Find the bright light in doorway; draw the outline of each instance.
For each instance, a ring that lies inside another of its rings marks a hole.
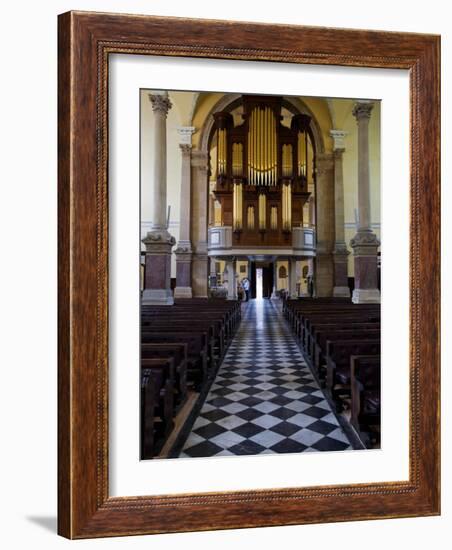
[[[263,298],[263,272],[262,268],[257,268],[256,271],[256,299],[258,300],[262,300]]]

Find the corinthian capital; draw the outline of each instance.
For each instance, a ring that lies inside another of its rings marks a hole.
[[[153,111],[160,113],[167,117],[168,110],[173,106],[166,92],[165,94],[149,94],[149,98],[151,102]]]
[[[358,122],[365,119],[370,119],[371,114],[374,104],[369,101],[358,101],[355,105],[352,112]]]
[[[192,126],[185,126],[183,127],[179,127],[178,126],[177,131],[179,135],[179,139],[180,145],[186,144],[191,145],[192,141],[192,136],[193,134],[196,130],[196,128]]]
[[[345,138],[348,134],[348,132],[341,130],[334,129],[330,131],[330,135],[333,139],[333,147],[335,151],[339,151],[343,152],[345,149]]]
[[[192,147],[191,144],[184,144],[182,142],[179,146],[183,157],[184,156],[190,156],[191,154]]]

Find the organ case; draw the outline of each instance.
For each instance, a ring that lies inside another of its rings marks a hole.
[[[214,195],[221,205],[222,224],[233,226],[233,245],[254,246],[287,246],[291,241],[292,227],[303,225],[303,206],[309,197],[308,184],[315,183],[315,146],[310,125],[311,119],[307,114],[292,113],[289,126],[283,124],[282,107],[282,97],[242,95],[243,112],[241,124],[234,124],[234,118],[230,112],[224,111],[215,113],[217,157],[217,175]]]

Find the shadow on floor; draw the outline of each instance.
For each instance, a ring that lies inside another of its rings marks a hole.
[[[28,516],[26,519],[32,523],[36,524],[44,529],[53,533],[57,533],[57,518],[54,516]]]

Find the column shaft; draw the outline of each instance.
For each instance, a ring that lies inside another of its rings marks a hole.
[[[316,230],[317,236],[316,259],[316,284],[317,296],[322,297],[332,296],[333,292],[333,254],[335,234],[334,209],[334,158],[332,154],[325,153],[317,155],[316,174],[317,178],[316,181],[317,185],[316,189],[317,211]]]
[[[236,269],[235,260],[229,258],[226,262],[226,267],[227,275],[228,279],[227,284],[228,291],[227,296],[227,300],[237,300],[237,292],[236,273]]]
[[[190,223],[193,254],[192,263],[192,288],[194,297],[207,297],[208,293],[207,283],[208,273],[207,236],[208,212],[208,157],[206,153],[198,150],[192,150],[191,157],[191,218]]]
[[[142,304],[172,305],[174,301],[171,290],[171,250],[176,241],[169,233],[167,229],[166,211],[167,203],[167,179],[166,166],[167,162],[166,121],[168,110],[172,107],[167,92],[160,94],[149,94],[154,116],[152,128],[153,136],[153,203],[152,208],[153,212],[152,229],[142,241],[146,247],[146,268],[145,283],[142,298]]]
[[[152,229],[166,229],[167,205],[167,156],[166,152],[167,146],[167,141],[166,120],[168,111],[172,106],[167,93],[161,94],[150,94],[149,96],[154,114],[153,133],[153,210]]]
[[[348,257],[349,253],[345,241],[344,216],[344,197],[343,174],[343,166],[344,140],[347,133],[340,130],[332,130],[329,134],[333,137],[334,143],[334,188],[335,210],[335,241],[333,261],[334,263],[334,281],[333,296],[342,297],[350,297],[350,290],[348,286]]]
[[[191,136],[194,130],[194,127],[183,127],[178,129],[181,139],[180,148],[182,156],[181,181],[180,214],[180,227],[178,247],[175,251],[176,257],[176,279],[175,298],[192,298],[192,250],[190,238],[191,198]]]
[[[289,290],[290,298],[294,299],[298,298],[297,289],[296,284],[297,286],[297,258],[290,258],[289,263]]]
[[[276,257],[273,263],[273,283],[272,298],[277,298],[277,279],[278,275],[277,270],[277,259]]]
[[[353,114],[357,120],[358,130],[358,232],[350,242],[354,253],[354,265],[355,287],[352,299],[353,303],[380,303],[380,293],[377,286],[377,256],[380,243],[371,229],[370,206],[369,144],[369,121],[373,107],[373,103],[365,102],[359,102],[354,106]]]

